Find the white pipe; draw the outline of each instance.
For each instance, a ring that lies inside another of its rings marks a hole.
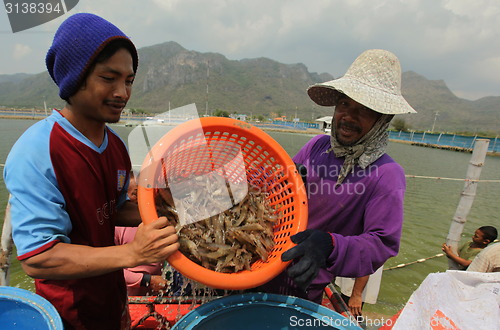
[[[478,182],[482,168],[484,164],[490,140],[488,139],[477,139],[474,148],[467,172],[466,177],[467,180],[462,191],[460,200],[458,205],[450,227],[446,242],[447,245],[451,246],[452,250],[456,255],[457,252],[458,244],[460,241],[464,226],[467,220],[468,214],[472,206],[476,193]],[[458,269],[458,264],[451,259],[449,259],[449,269]]]

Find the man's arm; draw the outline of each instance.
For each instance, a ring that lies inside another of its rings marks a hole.
[[[360,277],[356,278],[352,291],[348,306],[350,311],[352,315],[356,317],[362,315],[362,294],[365,288],[369,278],[368,274],[367,276]]]
[[[139,265],[163,261],[180,248],[174,226],[168,226],[168,221],[164,216],[147,225],[140,225],[133,241],[124,245],[104,247],[92,247],[74,244],[58,243],[47,250],[21,261],[22,268],[30,277],[45,279],[73,279],[97,276],[121,269],[135,267]]]
[[[330,265],[327,269],[338,276],[355,278],[369,275],[373,273],[386,262],[388,258],[397,255],[399,248],[402,227],[403,211],[403,201],[404,189],[394,189],[393,192],[372,200],[364,213],[371,216],[365,217],[363,233],[356,235],[343,235],[333,232],[330,234],[334,237],[335,243],[335,247],[329,258]],[[380,205],[390,205],[390,207],[380,207]]]
[[[447,256],[447,257],[451,259],[462,266],[466,268],[472,263],[472,260],[469,260],[462,258],[454,253],[451,248],[452,247],[445,244],[442,245],[442,250]]]

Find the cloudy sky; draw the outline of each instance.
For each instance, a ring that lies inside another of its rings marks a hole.
[[[138,48],[173,40],[189,50],[220,53],[232,60],[247,58],[266,57],[284,63],[304,63],[311,72],[327,72],[337,77],[343,75],[350,64],[362,51],[372,48],[382,48],[394,52],[400,59],[403,71],[412,70],[431,80],[443,80],[457,96],[473,100],[486,96],[500,96],[500,1],[495,0],[270,0],[79,0],[78,5],[66,14],[50,22],[22,32],[12,33],[6,11],[0,9],[0,36],[2,50],[0,54],[0,75],[22,72],[37,73],[45,71],[44,58],[57,26],[69,15],[78,12],[92,12],[110,20],[130,36]]]

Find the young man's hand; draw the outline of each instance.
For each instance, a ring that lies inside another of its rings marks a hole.
[[[179,246],[178,239],[174,226],[170,225],[166,217],[160,217],[160,218],[148,224],[140,224],[133,241],[129,243],[130,245],[134,265],[132,267],[139,265],[160,262],[164,261],[173,253],[178,250]]]

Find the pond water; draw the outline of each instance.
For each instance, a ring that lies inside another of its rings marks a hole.
[[[464,186],[464,181],[456,180],[415,178],[408,177],[405,201],[405,217],[400,251],[399,255],[387,261],[384,268],[388,268],[398,265],[441,254],[441,245],[446,239],[450,225],[459,201],[461,192]],[[464,179],[472,154],[427,148],[391,142],[387,152],[403,166],[407,175]],[[416,289],[429,273],[446,271],[448,265],[446,257],[436,257],[424,262],[412,264],[406,267],[384,271],[377,305],[365,305],[364,310],[388,315],[392,315],[402,308],[412,293]],[[477,193],[463,233],[463,240],[469,239],[477,227],[485,225],[500,227],[499,208],[500,184],[496,182],[479,182]],[[26,128],[36,122],[35,120],[0,119],[1,142],[0,149],[0,162],[2,171],[8,153],[13,144]],[[292,157],[313,135],[306,134],[287,133],[268,131],[271,136],[283,146]],[[481,175],[481,180],[500,180],[500,158],[487,156]],[[32,290],[32,281],[22,271],[17,261],[13,260],[11,271],[11,285]],[[0,222],[3,222],[3,211],[6,205],[8,196],[2,177],[0,177],[0,208],[2,212]],[[113,127],[125,141],[132,128],[113,124]]]

